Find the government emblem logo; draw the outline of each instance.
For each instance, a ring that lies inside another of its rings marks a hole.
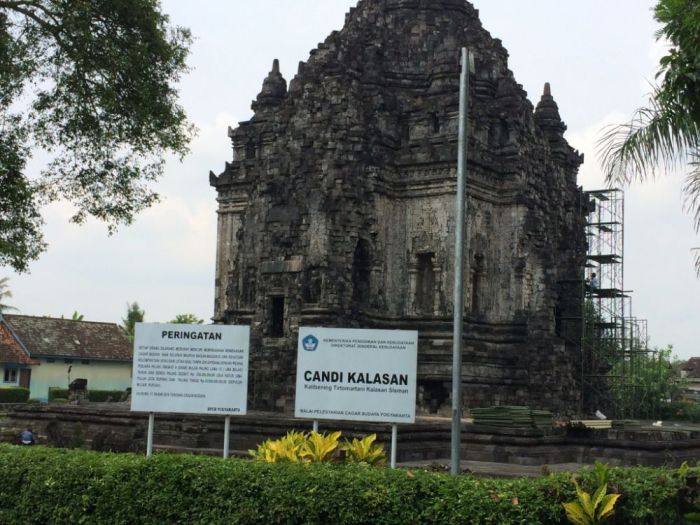
[[[312,335],[307,335],[302,341],[302,345],[305,351],[315,351],[317,348],[319,342],[317,338],[316,337]]]

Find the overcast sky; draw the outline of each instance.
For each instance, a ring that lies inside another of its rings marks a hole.
[[[274,58],[280,58],[282,74],[289,81],[296,72],[298,63],[333,30],[342,28],[345,14],[356,0],[208,0],[204,2],[169,0],[162,4],[174,23],[190,27],[196,39],[191,51],[191,71],[181,84],[182,102],[199,131],[190,155],[182,163],[170,160],[165,178],[157,185],[164,200],[139,217],[134,225],[108,237],[104,226],[94,221],[79,227],[68,223],[71,209],[64,204],[55,204],[45,211],[48,252],[22,276],[0,268],[0,276],[9,275],[14,297],[10,302],[25,314],[58,316],[80,311],[88,320],[121,322],[127,302],[136,301],[146,310],[146,321],[167,321],[179,313],[192,312],[208,320],[213,313],[216,215],[215,191],[207,185],[209,169],[219,173],[232,154],[226,128],[251,117],[250,102],[255,98]],[[588,190],[603,186],[594,146],[605,124],[625,121],[645,99],[663,49],[655,42],[651,0],[475,0],[484,27],[502,41],[510,54],[510,67],[535,105],[547,80],[568,127],[567,140],[587,157],[578,182]],[[697,340],[700,282],[694,274],[690,249],[700,243],[693,231],[691,217],[681,210],[680,176],[630,188],[626,193],[625,242],[625,287],[633,292],[633,314],[648,319],[652,345],[672,344],[680,357],[700,356]]]

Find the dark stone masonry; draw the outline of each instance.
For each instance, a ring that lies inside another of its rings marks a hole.
[[[577,410],[580,397],[577,375],[578,333],[567,320],[580,318],[580,285],[586,245],[576,176],[583,157],[564,140],[564,126],[548,84],[536,109],[507,66],[508,51],[481,26],[476,8],[463,0],[362,0],[347,15],[344,28],[327,36],[287,85],[276,60],[253,105],[254,117],[229,131],[235,153],[221,175],[209,174],[219,200],[215,321],[251,325],[250,409],[293,411],[298,326],[314,326],[419,330],[419,413],[444,412],[451,404],[452,310],[460,47],[468,45],[475,57],[475,72],[471,74],[464,302],[465,306],[463,374],[465,407],[499,404],[525,404],[562,413]]]

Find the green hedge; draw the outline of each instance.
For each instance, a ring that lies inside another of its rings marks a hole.
[[[110,398],[114,401],[119,401],[125,391],[122,390],[88,390],[88,400],[92,402],[105,402]],[[49,392],[48,399],[50,402],[59,399],[69,399],[69,391],[70,390],[58,387],[50,387]]]
[[[49,402],[53,401],[57,399],[69,399],[69,391],[66,387],[66,389],[58,387],[49,387],[48,392],[48,400]]]
[[[0,388],[0,403],[20,403],[27,402],[29,398],[30,393],[29,389],[21,387],[9,387],[7,388]]]
[[[700,422],[700,403],[693,401],[687,400],[685,401],[676,401],[662,405],[661,409],[660,418],[666,420],[686,421],[694,423]]]
[[[560,474],[531,479],[490,479],[465,476],[454,478],[444,474],[357,466],[278,464],[185,455],[159,454],[150,459],[135,454],[109,454],[75,450],[0,445],[0,471],[4,474],[0,487],[0,524],[65,524],[86,523],[115,524],[161,524],[165,523],[270,525],[277,524],[389,525],[526,524],[565,524],[561,502],[572,500],[575,493],[567,475]],[[680,506],[686,498],[686,480],[671,470],[644,468],[610,469],[610,487],[623,493],[611,524],[680,524]],[[584,486],[592,484],[590,470],[580,473]],[[697,475],[697,469],[691,469],[690,479]]]
[[[88,400],[91,402],[106,402],[110,397],[112,401],[119,401],[122,396],[124,392],[123,390],[88,390]]]

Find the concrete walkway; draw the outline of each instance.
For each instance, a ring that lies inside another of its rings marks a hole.
[[[537,477],[542,475],[543,471],[556,472],[565,472],[574,473],[583,468],[590,465],[579,463],[565,463],[542,466],[536,466],[489,462],[475,461],[467,461],[465,460],[460,463],[463,472],[469,472],[475,475],[490,477]],[[397,466],[401,468],[407,468],[426,469],[449,472],[450,470],[450,460],[437,460],[432,462],[406,462],[398,463]]]

